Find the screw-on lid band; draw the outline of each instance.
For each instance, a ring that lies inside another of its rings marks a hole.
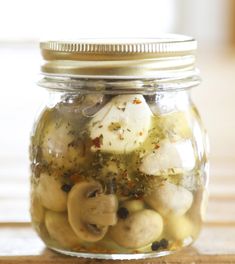
[[[42,55],[46,62],[42,67],[42,72],[47,74],[68,75],[76,75],[84,77],[101,77],[105,76],[108,78],[125,78],[129,76],[134,78],[139,77],[154,77],[157,71],[177,70],[193,70],[195,59],[194,53],[197,47],[197,43],[193,38],[180,35],[165,35],[154,39],[121,39],[117,40],[111,39],[104,39],[100,40],[90,39],[82,39],[76,42],[49,41],[40,43]]]

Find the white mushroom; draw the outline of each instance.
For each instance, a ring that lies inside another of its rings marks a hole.
[[[74,137],[74,132],[73,128],[70,123],[62,119],[58,118],[57,120],[51,120],[44,130],[43,132],[42,145],[41,143],[42,156],[48,163],[55,167],[62,169],[70,169],[75,167],[84,162],[85,158],[85,147],[84,142],[80,139]]]
[[[151,128],[152,114],[143,96],[136,94],[130,95],[120,95],[116,96],[101,109],[91,120],[89,125],[90,135],[93,142],[92,151],[97,151],[123,153],[132,151],[139,147],[147,138],[149,129]]]
[[[191,192],[184,188],[184,187],[173,184],[169,182],[164,182],[161,186],[157,187],[148,195],[146,195],[144,199],[148,205],[163,215],[167,215],[171,214],[176,215],[182,215],[186,213],[188,211],[192,204],[193,200],[193,196]]]
[[[44,207],[53,211],[59,212],[63,212],[67,210],[67,193],[62,190],[61,187],[61,183],[59,180],[57,175],[55,174],[50,175],[46,173],[42,173],[40,176],[39,182],[36,188],[36,192],[41,203]]]
[[[144,202],[141,200],[135,199],[133,200],[128,200],[123,203],[122,207],[125,207],[128,211],[130,213],[136,212],[144,209]]]
[[[183,112],[188,110],[190,106],[190,103],[188,99],[188,94],[185,92],[175,92],[171,91],[173,92],[166,92],[164,93],[147,96],[147,100],[149,104],[151,111],[156,115],[161,115],[159,116],[168,115],[176,112]]]
[[[109,226],[116,224],[117,220],[116,212],[118,207],[118,202],[116,196],[112,194],[104,194],[102,188],[100,184],[96,182],[80,182],[75,185],[71,190],[68,197],[68,214],[69,222],[77,236],[81,238],[82,240],[92,242],[98,241],[103,238],[107,231]]]
[[[102,93],[96,93],[98,94],[74,95],[66,95],[62,102],[56,105],[56,108],[59,112],[61,114],[67,119],[75,121],[82,118],[82,116],[89,117],[93,116],[94,114],[98,112],[107,101],[109,98],[109,96],[101,94]]]
[[[33,189],[31,196],[30,210],[32,221],[33,222],[36,224],[41,224],[44,220],[45,213],[45,209],[44,209],[36,192]]]
[[[51,238],[58,242],[60,246],[64,247],[68,249],[72,249],[74,247],[79,247],[79,246],[82,242],[76,235],[70,226],[68,222],[67,215],[66,213],[59,213],[51,211],[47,211],[46,213],[45,220],[45,224],[49,234]]]
[[[158,239],[161,234],[163,230],[163,221],[161,216],[157,212],[147,209],[137,211],[131,214],[125,219],[119,219],[118,223],[114,226],[110,228],[110,232],[109,233],[111,238],[119,245],[128,248],[139,248],[147,245]]]
[[[178,240],[182,240],[188,238],[189,236],[193,236],[194,230],[195,228],[190,220],[185,216],[170,216],[167,220],[165,229],[168,235],[173,239]]]
[[[206,219],[206,211],[208,203],[208,199],[209,197],[207,189],[206,189],[202,187],[198,189],[197,189],[194,196],[194,204],[190,209],[187,214],[193,219],[198,222],[205,221]]]
[[[206,219],[206,212],[208,205],[209,195],[207,190],[205,188],[204,191],[202,193],[202,197],[200,209],[200,213],[202,221],[205,221]]]
[[[142,162],[139,169],[142,172],[149,175],[161,175],[161,171],[166,171],[170,169],[192,170],[195,165],[195,157],[193,148],[192,144],[190,140],[179,141],[175,143],[171,143],[169,140],[165,140],[159,143],[159,148],[147,154],[143,157]]]
[[[44,241],[47,241],[49,236],[50,236],[47,229],[45,225],[45,223],[37,224],[39,223],[32,222],[32,225],[35,230],[38,234],[40,238]]]

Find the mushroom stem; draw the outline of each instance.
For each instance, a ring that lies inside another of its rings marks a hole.
[[[104,194],[102,187],[99,183],[95,182],[79,182],[72,188],[69,194],[68,201],[68,215],[70,224],[77,235],[83,240],[93,242],[98,241],[104,237],[108,229],[108,226],[115,225],[117,222],[117,218],[116,211],[117,213],[118,204],[117,197],[113,194]]]
[[[102,226],[111,225],[115,225],[117,221],[116,212],[117,204],[117,200],[115,196],[116,195],[109,194],[111,195],[106,195],[102,194],[95,197],[93,197],[89,199],[86,203],[87,210],[84,212],[84,216],[83,216],[88,222],[92,223],[96,223],[96,225],[104,225]]]

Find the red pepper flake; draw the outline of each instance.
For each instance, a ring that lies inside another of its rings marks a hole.
[[[140,99],[136,98],[133,100],[133,104],[141,104],[142,102]]]
[[[134,187],[134,183],[130,181],[127,183],[128,188],[133,188]]]
[[[70,178],[73,183],[77,183],[81,181],[82,181],[82,179],[81,175],[80,175],[77,173],[76,173],[72,175],[71,174]]]
[[[126,169],[122,174],[123,177],[127,178],[128,177],[128,173]]]
[[[140,130],[139,135],[142,136],[143,134],[142,130],[141,132]]]
[[[157,144],[155,144],[154,148],[157,149],[159,149],[161,147]]]
[[[93,139],[92,140],[92,146],[93,144],[96,148],[100,148],[103,143],[103,135],[100,135],[100,136]]]

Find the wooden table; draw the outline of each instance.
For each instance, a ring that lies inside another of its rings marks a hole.
[[[220,263],[235,263],[235,174],[235,165],[232,160],[221,161],[212,161],[212,168],[210,189],[211,193],[207,217],[204,227],[198,240],[193,246],[183,250],[176,254],[162,258],[145,260],[131,261],[113,261],[113,263],[191,263],[209,263],[213,264]],[[43,244],[32,229],[29,223],[11,223],[0,223],[0,263],[12,264],[14,263],[23,264],[31,263],[35,264],[60,263],[68,264],[77,263],[85,264],[94,263],[112,263],[112,261],[81,259],[63,256],[46,249]],[[4,213],[0,209],[0,214]],[[14,204],[17,206],[17,200]]]

